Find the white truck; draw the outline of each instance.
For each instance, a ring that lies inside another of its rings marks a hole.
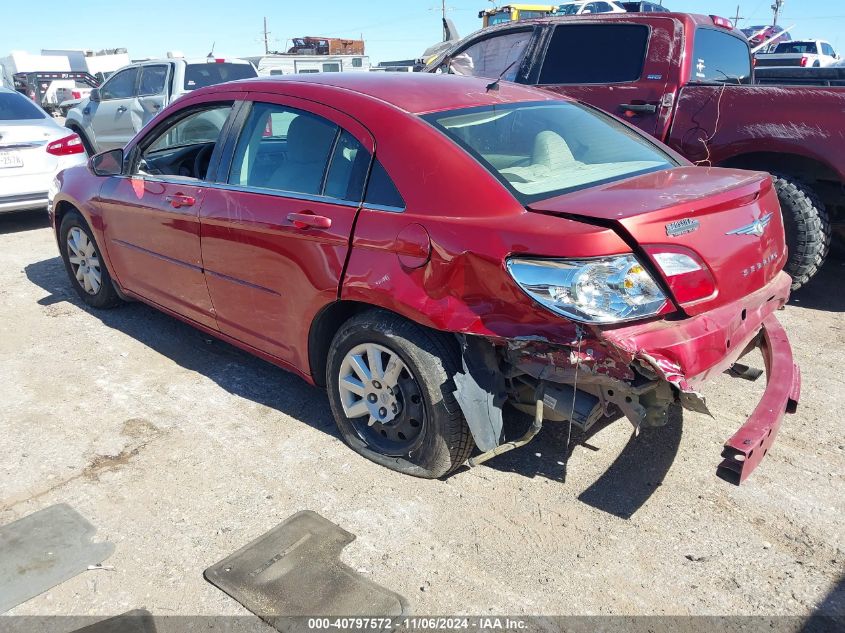
[[[771,53],[757,53],[755,67],[760,68],[821,68],[834,65],[839,61],[840,57],[829,42],[822,40],[794,40],[778,43]]]
[[[174,100],[185,94],[201,87],[258,76],[255,67],[246,60],[240,59],[207,57],[196,59],[171,58],[134,63],[118,70],[98,89],[91,90],[90,96],[68,111],[65,126],[79,135],[88,154],[122,147],[151,119]]]

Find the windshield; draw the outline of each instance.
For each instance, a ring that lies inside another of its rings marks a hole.
[[[525,204],[571,191],[676,166],[671,157],[638,133],[606,116],[579,104],[564,102],[542,102],[465,109],[431,114],[423,117],[466,150],[510,189],[519,200]]]
[[[208,86],[241,79],[256,77],[257,73],[253,66],[247,63],[201,63],[197,64],[188,64],[185,71],[184,90],[193,90]]]
[[[817,47],[815,42],[790,42],[788,43],[784,43],[778,44],[774,52],[778,54],[817,54]]]
[[[573,4],[562,4],[556,9],[555,15],[576,15],[581,5]]]
[[[5,92],[0,92],[0,120],[5,121],[28,120],[33,120],[44,119],[47,115],[37,106],[32,101],[17,93]]]

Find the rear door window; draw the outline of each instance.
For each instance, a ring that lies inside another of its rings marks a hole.
[[[185,69],[184,90],[194,90],[203,87],[236,80],[254,77],[258,75],[252,65],[247,63],[201,63],[197,64],[188,64]]]
[[[696,31],[692,63],[691,82],[717,82],[746,84],[751,82],[751,60],[747,42],[726,32],[708,28],[701,28]]]
[[[141,76],[138,93],[139,96],[151,96],[163,94],[165,90],[168,69],[168,65],[151,65],[149,66],[143,66],[141,70]]]
[[[555,28],[544,59],[539,84],[595,84],[633,82],[640,78],[644,65],[649,35],[649,27],[633,24],[585,24],[581,25],[560,25]]]

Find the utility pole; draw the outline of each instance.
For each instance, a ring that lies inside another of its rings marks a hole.
[[[740,7],[738,4],[737,8],[736,15],[733,19],[734,24],[734,28],[738,28],[738,23],[740,20],[744,20],[745,18],[740,16]]]
[[[445,42],[448,38],[448,31],[446,25],[446,13],[447,9],[446,4],[446,0],[441,0],[441,9],[443,29],[443,38]]]
[[[263,35],[264,43],[265,55],[269,54],[269,37],[270,33],[268,29],[267,19],[265,15],[264,20],[264,24]]]
[[[771,8],[773,11],[773,20],[772,25],[775,26],[777,25],[779,14],[782,7],[786,0],[775,0]]]

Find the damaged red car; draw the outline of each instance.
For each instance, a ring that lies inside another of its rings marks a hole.
[[[752,416],[725,445],[719,473],[737,483],[747,477],[772,445],[784,414],[796,407],[801,383],[788,341],[774,314],[788,299],[783,223],[771,177],[763,172],[698,168],[628,125],[593,108],[537,90],[467,77],[431,75],[326,74],[233,82],[196,91],[163,111],[124,148],[92,156],[88,166],[65,170],[50,214],[70,281],[88,306],[108,309],[128,299],[140,300],[326,388],[342,438],[357,452],[392,469],[423,477],[441,477],[465,463],[476,464],[529,441],[544,421],[569,422],[585,430],[606,417],[626,417],[636,427],[664,425],[673,406],[706,412],[700,384],[720,372],[754,378],[737,360],[753,349],[762,349],[768,384]],[[511,408],[532,414],[535,422],[524,437],[506,439],[503,419]]]

